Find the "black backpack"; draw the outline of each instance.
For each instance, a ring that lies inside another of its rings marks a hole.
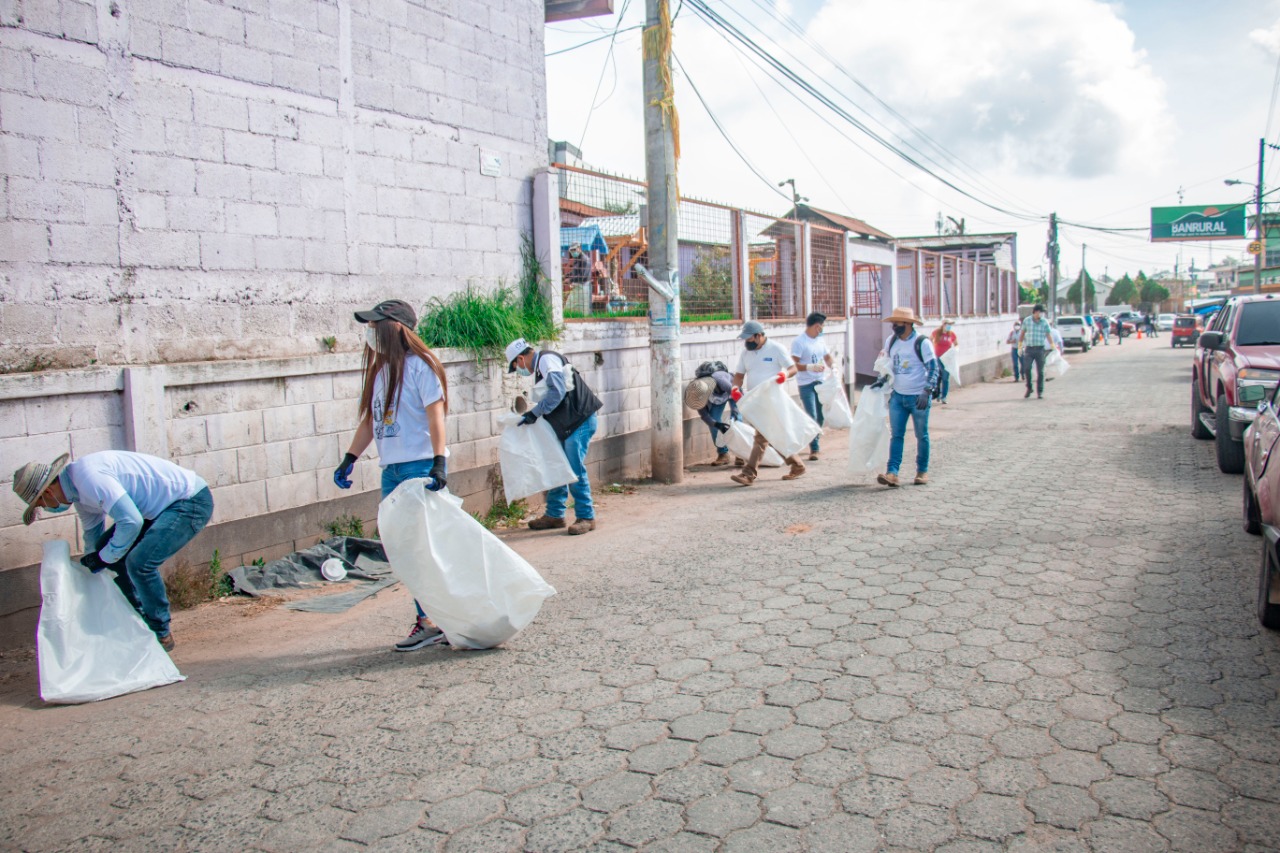
[[[728,372],[728,367],[722,361],[708,361],[702,363],[695,369],[695,378],[703,378],[712,376],[716,372]]]

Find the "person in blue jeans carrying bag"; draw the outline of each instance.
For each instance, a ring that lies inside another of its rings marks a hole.
[[[824,422],[824,413],[816,391],[822,382],[822,376],[826,369],[833,366],[833,360],[822,334],[826,316],[817,311],[807,316],[805,331],[794,339],[791,348],[791,355],[797,370],[796,380],[802,405],[807,414],[821,426]],[[808,460],[819,460],[819,437],[815,436],[810,443]]]
[[[940,364],[929,340],[917,332],[916,327],[922,323],[910,307],[898,307],[884,320],[893,324],[893,335],[887,339],[881,355],[889,357],[892,365],[894,383],[888,403],[891,432],[890,450],[886,473],[876,477],[879,483],[891,487],[899,486],[899,471],[902,461],[906,423],[911,418],[917,443],[915,485],[927,485],[930,448],[928,425],[931,398],[938,382]],[[881,387],[884,382],[883,378],[870,387]]]
[[[371,443],[376,442],[381,470],[381,495],[384,499],[405,481],[418,478],[431,478],[426,487],[434,492],[447,486],[446,444],[447,382],[442,362],[416,335],[416,316],[411,306],[400,300],[387,300],[366,311],[355,312],[356,321],[366,326],[362,390],[359,405],[360,421],[348,451],[333,475],[338,488],[351,489],[354,464]],[[420,604],[415,600],[416,620],[408,636],[394,646],[396,651],[406,652],[447,641],[442,631],[431,624]]]

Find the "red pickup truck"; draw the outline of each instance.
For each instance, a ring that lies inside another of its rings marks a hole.
[[[1224,305],[1198,340],[1192,374],[1191,413],[1192,436],[1199,439],[1215,439],[1218,468],[1225,473],[1241,473],[1244,468],[1243,434],[1256,417],[1258,401],[1269,397],[1280,381],[1280,300],[1273,294],[1232,298]]]
[[[1257,417],[1245,434],[1244,442],[1246,461],[1243,494],[1243,519],[1245,532],[1263,535],[1257,603],[1257,614],[1262,626],[1273,630],[1280,629],[1280,417],[1277,412],[1275,395],[1271,395],[1260,404]]]

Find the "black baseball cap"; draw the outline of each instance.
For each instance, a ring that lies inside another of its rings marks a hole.
[[[827,316],[819,312],[813,312],[807,316],[805,323],[806,327],[812,325],[825,323]]]
[[[359,311],[354,314],[356,320],[361,323],[367,323],[389,319],[394,320],[412,329],[416,328],[416,314],[407,302],[400,300],[386,300],[365,311]]]

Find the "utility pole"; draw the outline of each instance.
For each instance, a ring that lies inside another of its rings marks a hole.
[[[1082,316],[1086,313],[1086,304],[1087,300],[1086,287],[1087,286],[1086,257],[1087,244],[1082,243],[1081,252],[1081,257],[1082,261],[1080,279],[1080,312]]]
[[[683,481],[683,429],[678,250],[678,203],[676,117],[671,61],[672,27],[668,0],[646,0],[646,19],[643,37],[643,97],[647,188],[648,250],[649,269],[640,271],[650,287],[651,397],[651,435],[652,475],[658,482],[679,483]]]
[[[1259,150],[1257,184],[1255,188],[1256,196],[1255,240],[1260,244],[1260,251],[1254,257],[1254,270],[1253,291],[1255,295],[1261,293],[1261,275],[1262,257],[1266,247],[1263,241],[1263,210],[1262,206],[1263,184],[1264,175],[1263,171],[1266,143],[1263,137],[1259,142]]]
[[[1058,292],[1059,274],[1058,263],[1059,259],[1058,226],[1056,212],[1050,214],[1049,225],[1049,237],[1047,249],[1049,264],[1049,291],[1050,303],[1048,309],[1051,320],[1056,320],[1056,301]]]

